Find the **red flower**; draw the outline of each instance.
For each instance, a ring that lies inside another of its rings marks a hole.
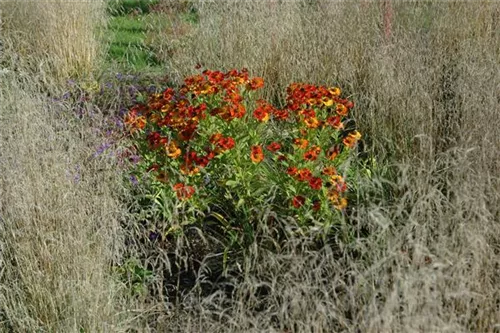
[[[344,126],[342,122],[341,121],[341,117],[339,116],[331,116],[327,118],[327,123],[335,129],[342,129]]]
[[[317,177],[313,177],[309,179],[309,185],[312,189],[317,190],[319,190],[322,186],[322,182],[321,178]]]
[[[281,145],[277,142],[273,142],[267,146],[267,149],[272,152],[276,152],[281,149]]]
[[[313,208],[312,206],[313,211],[319,211],[321,207],[321,201],[317,200],[313,202]]]
[[[336,109],[337,114],[341,116],[346,116],[348,112],[348,108],[343,104],[337,104]]]
[[[288,110],[285,109],[281,110],[276,109],[273,113],[275,119],[281,120],[285,120],[288,119],[289,115],[289,114]]]
[[[287,170],[287,174],[291,176],[295,176],[297,174],[298,170],[296,167],[288,167]]]
[[[318,156],[321,151],[321,148],[317,146],[314,146],[313,148],[308,151],[307,150],[304,154],[304,159],[310,161],[312,161],[316,160]]]
[[[186,185],[182,183],[178,183],[173,186],[174,191],[175,191],[177,196],[179,200],[186,200],[190,198],[195,192],[195,188],[191,186],[186,186]]]
[[[251,81],[247,84],[247,88],[250,90],[256,90],[264,86],[264,82],[263,78],[257,77],[250,80]]]
[[[295,138],[293,141],[296,146],[300,149],[306,149],[309,143],[307,139],[299,138]]]
[[[309,178],[310,180],[312,176],[312,172],[308,169],[302,169],[297,172],[297,179],[300,181],[309,181]]]
[[[333,146],[335,147],[331,147],[326,153],[327,158],[331,161],[335,159],[340,152],[340,147],[338,146]]]
[[[305,201],[305,198],[302,196],[294,196],[292,200],[292,204],[295,208],[299,208],[304,205]]]
[[[252,162],[257,163],[261,163],[264,158],[263,150],[261,146],[259,145],[255,145],[251,147],[251,155],[250,155]]]
[[[325,167],[322,172],[324,175],[333,176],[331,175],[336,175],[337,173],[337,172],[335,168],[336,167],[330,166],[329,167]]]
[[[213,134],[210,138],[210,142],[213,144],[217,144],[222,137],[223,139],[223,135],[220,133],[217,133]]]
[[[267,122],[269,119],[269,113],[262,108],[258,107],[260,108],[255,109],[254,113],[253,114],[254,118],[258,120],[260,122]]]
[[[218,142],[218,146],[224,151],[231,149],[235,146],[235,142],[233,138],[231,137],[222,137]]]
[[[347,102],[343,104],[349,109],[353,108],[354,107],[354,103],[351,101],[345,101]]]

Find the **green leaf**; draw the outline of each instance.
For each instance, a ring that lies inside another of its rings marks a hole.
[[[237,209],[242,206],[245,202],[245,201],[242,197],[240,200],[239,198],[238,204],[237,202],[236,209]]]
[[[230,180],[226,181],[225,185],[231,187],[235,187],[239,185],[239,182],[235,180]]]

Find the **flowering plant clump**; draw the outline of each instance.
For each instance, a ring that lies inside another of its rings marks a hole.
[[[354,102],[340,97],[340,88],[294,83],[288,87],[285,108],[277,108],[262,99],[255,100],[254,92],[264,86],[264,80],[258,77],[250,78],[246,69],[224,72],[206,70],[201,74],[187,78],[179,89],[167,88],[163,92],[149,94],[145,102],[134,105],[124,117],[127,132],[132,141],[130,156],[135,159],[134,180],[148,174],[151,187],[155,192],[164,194],[155,197],[166,197],[197,208],[202,211],[213,211],[215,207],[226,214],[225,219],[232,229],[246,228],[257,213],[269,209],[287,216],[292,216],[305,223],[312,218],[320,220],[346,208],[347,202],[345,194],[348,188],[346,181],[338,171],[361,136],[357,130],[346,131],[344,125]],[[239,219],[227,212],[240,212]]]

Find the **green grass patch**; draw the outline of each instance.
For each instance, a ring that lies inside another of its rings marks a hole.
[[[158,3],[158,0],[114,0],[110,1],[108,9],[109,13],[114,16],[120,16],[125,15],[136,12],[142,14],[149,13],[150,6]]]

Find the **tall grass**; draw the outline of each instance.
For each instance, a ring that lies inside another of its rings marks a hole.
[[[0,130],[0,261],[2,268],[0,275],[0,331],[33,332],[42,330],[54,332],[103,331],[119,330],[120,286],[110,274],[110,265],[120,252],[120,239],[118,230],[119,206],[113,191],[118,189],[115,173],[109,165],[90,160],[93,146],[98,145],[98,137],[89,129],[71,123],[67,108],[52,104],[38,92],[38,88],[28,79],[15,78],[9,74],[1,78],[0,99],[1,108],[0,119],[2,126]]]
[[[50,73],[54,80],[59,82],[71,76],[87,76],[94,73],[102,59],[103,46],[102,41],[98,38],[104,31],[103,27],[106,22],[106,1],[102,0],[90,1],[71,1],[65,0],[43,1],[1,1],[0,9],[3,13],[3,33],[10,41],[16,52],[16,61],[20,67],[28,67],[35,73],[41,72]]]
[[[192,72],[197,62],[208,68],[248,67],[255,75],[263,75],[267,83],[266,96],[278,100],[287,83],[298,81],[341,85],[357,103],[355,117],[365,139],[365,151],[379,161],[373,180],[360,186],[359,200],[346,228],[355,241],[331,252],[327,248],[319,252],[297,251],[302,241],[278,254],[271,254],[257,248],[242,265],[245,269],[240,279],[232,282],[232,297],[217,292],[208,298],[192,294],[184,304],[187,308],[164,321],[173,331],[366,332],[493,332],[499,325],[498,257],[500,204],[499,137],[500,38],[499,4],[487,2],[393,2],[393,21],[390,35],[383,26],[384,6],[377,2],[268,2],[198,3],[200,25],[185,39],[188,44],[169,61],[177,79]]]
[[[61,82],[74,73],[88,77],[94,72],[99,61],[100,44],[93,32],[100,22],[94,20],[104,2],[1,2],[4,24],[1,37],[6,49],[1,65],[6,69],[0,75],[0,310],[0,332],[109,332],[124,331],[128,321],[121,285],[112,274],[109,266],[119,258],[121,246],[119,227],[122,209],[116,198],[121,185],[112,163],[91,158],[95,148],[103,142],[96,133],[102,120],[99,110],[94,110],[93,122],[78,120],[69,104],[46,97],[48,93],[63,94]]]

